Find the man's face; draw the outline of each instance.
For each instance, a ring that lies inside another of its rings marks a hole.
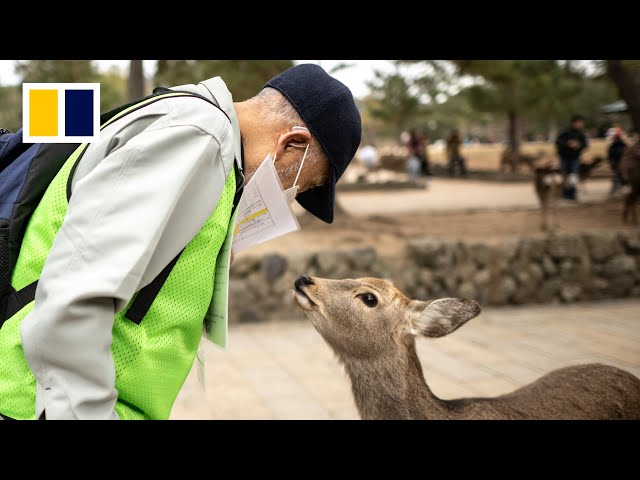
[[[585,122],[582,120],[577,120],[573,122],[573,128],[579,130],[583,130],[585,126]]]
[[[308,165],[305,163],[302,169],[298,180],[299,188],[299,193],[300,193],[318,186],[324,185],[327,181],[329,170],[329,164],[325,157],[320,160]]]

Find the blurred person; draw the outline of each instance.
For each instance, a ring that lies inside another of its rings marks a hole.
[[[379,161],[379,157],[378,152],[373,142],[369,142],[361,148],[358,156],[362,162],[366,169],[366,175],[368,176],[377,166]]]
[[[365,182],[371,182],[371,172],[373,172],[378,165],[379,156],[378,151],[372,143],[368,143],[360,148],[357,155],[365,170],[361,175],[358,175],[358,182],[364,181]]]
[[[555,143],[557,152],[561,161],[561,169],[564,179],[564,186],[561,198],[572,201],[577,201],[577,189],[580,159],[581,154],[588,146],[588,141],[584,132],[585,126],[585,118],[581,115],[576,114],[571,117],[569,128],[558,135]]]
[[[623,137],[624,133],[620,127],[614,127],[607,132],[607,137],[609,141],[609,145],[607,151],[607,156],[612,172],[612,184],[610,192],[610,195],[615,195],[623,185],[623,179],[619,167],[624,151],[626,147],[626,143]]]
[[[361,142],[361,119],[350,89],[315,64],[299,64],[272,78],[253,98],[237,103],[221,77],[172,88],[189,94],[149,97],[102,129],[99,141],[89,143],[78,161],[72,154],[50,185],[29,221],[13,273],[11,300],[0,313],[0,419],[167,419],[197,355],[205,321],[215,304],[213,291],[227,289],[236,205],[259,167],[276,170],[270,175],[273,194],[290,203],[295,198],[302,207],[326,223],[333,223],[336,183],[347,168]],[[130,306],[143,305],[133,316]]]
[[[416,155],[410,155],[407,159],[407,169],[410,181],[416,183],[420,176],[421,165],[420,160]]]
[[[413,156],[417,158],[420,165],[419,172],[426,177],[427,182],[426,186],[430,185],[432,177],[430,170],[429,163],[427,155],[428,155],[426,147],[426,136],[418,133],[417,131],[412,129],[410,132],[408,145],[410,157]]]
[[[455,170],[456,166],[459,168],[461,177],[466,177],[467,173],[465,161],[460,152],[461,143],[462,143],[458,129],[453,129],[447,137],[446,144],[448,163],[448,173],[450,177],[455,177]]]
[[[410,133],[406,131],[402,131],[399,137],[400,144],[404,146],[408,146],[410,139]]]
[[[424,147],[423,155],[424,159],[421,166],[421,170],[422,174],[426,177],[428,185],[432,180],[432,175],[430,167],[430,161],[428,147],[430,141],[428,133],[424,130],[421,135],[421,139]]]

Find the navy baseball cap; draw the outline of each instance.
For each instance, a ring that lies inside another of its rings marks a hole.
[[[299,64],[283,72],[266,83],[264,87],[274,88],[284,95],[296,110],[310,131],[319,142],[329,161],[329,177],[326,184],[306,191],[297,196],[298,203],[308,211],[326,223],[333,223],[335,199],[335,185],[353,158],[361,142],[361,118],[351,91],[342,83],[328,74],[324,69],[314,64]]]

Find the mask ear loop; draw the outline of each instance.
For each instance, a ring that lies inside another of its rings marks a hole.
[[[307,144],[307,146],[305,150],[305,153],[302,160],[301,165],[298,172],[296,177],[294,181],[293,187],[294,189],[297,185],[298,179],[305,161],[310,144]]]

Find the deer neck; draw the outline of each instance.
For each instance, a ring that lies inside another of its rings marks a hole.
[[[412,340],[406,351],[393,353],[372,359],[343,359],[346,370],[351,380],[353,393],[356,405],[362,419],[443,419],[451,417],[445,402],[437,398],[432,392],[425,381],[421,366]]]

